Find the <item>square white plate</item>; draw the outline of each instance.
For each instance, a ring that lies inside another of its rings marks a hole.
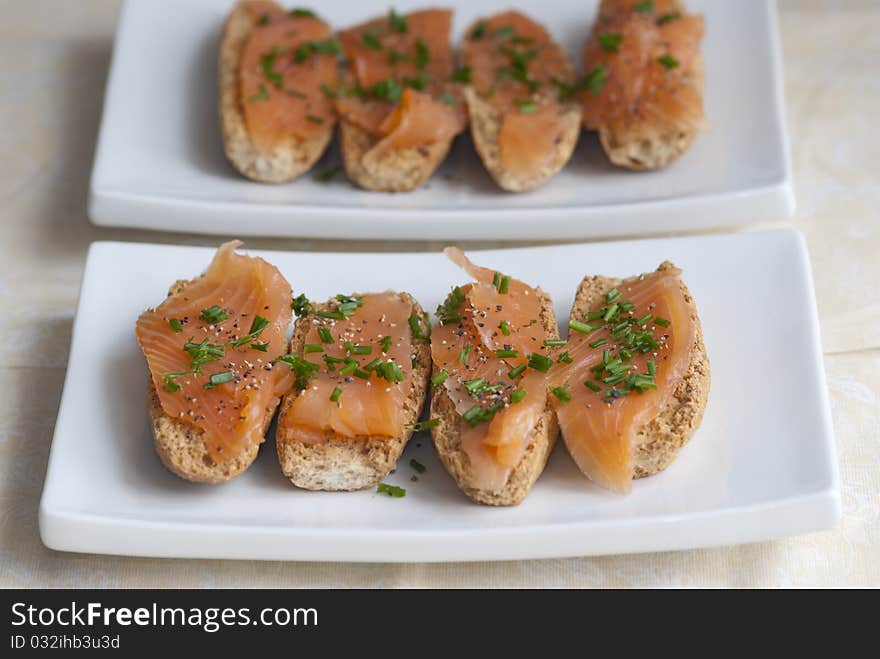
[[[448,160],[425,187],[407,195],[359,191],[340,175],[330,184],[316,183],[310,174],[288,184],[268,185],[248,181],[234,171],[223,156],[216,104],[216,61],[222,24],[231,2],[208,0],[126,0],[120,21],[91,186],[90,215],[95,224],[212,234],[391,239],[543,239],[633,235],[699,229],[787,219],[794,209],[782,91],[781,61],[775,4],[764,0],[689,0],[688,4],[706,16],[707,32],[704,42],[707,127],[684,156],[665,170],[645,174],[611,167],[593,135],[584,133],[571,163],[542,189],[519,195],[501,192],[486,174],[468,137],[459,138]],[[596,14],[597,1],[546,0],[512,3],[544,21],[580,67],[580,51]],[[344,27],[385,11],[387,6],[346,0],[325,0],[318,9],[333,26]],[[493,0],[452,0],[440,4],[455,6],[455,40],[475,17],[497,12],[510,3]],[[398,10],[425,6],[425,0],[397,0]],[[330,153],[315,169],[339,163],[338,153]]]
[[[510,559],[652,551],[754,541],[827,528],[840,517],[837,471],[808,256],[801,235],[789,230],[763,233],[475,252],[475,261],[538,284],[553,296],[558,317],[565,323],[575,289],[586,272],[624,276],[649,270],[668,257],[680,266],[699,307],[712,371],[711,394],[702,426],[668,471],[636,482],[631,496],[621,497],[598,489],[579,473],[560,441],[545,471],[524,503],[511,509],[474,505],[462,495],[438,462],[427,434],[414,437],[389,482],[407,488],[406,498],[394,499],[373,492],[317,493],[295,489],[281,474],[271,441],[264,445],[255,464],[237,480],[216,487],[186,483],[165,470],[154,453],[145,406],[145,362],[135,342],[134,323],[141,310],[162,300],[169,281],[196,275],[210,260],[212,249],[97,242],[90,249],[75,326],[68,370],[40,510],[40,532],[47,547],[71,551],[179,557],[370,561],[445,561]],[[440,254],[330,254],[258,252],[279,267],[295,288],[319,300],[339,292],[405,287],[428,309],[434,309],[453,285],[467,278]],[[408,463],[414,456],[428,468],[416,483]]]

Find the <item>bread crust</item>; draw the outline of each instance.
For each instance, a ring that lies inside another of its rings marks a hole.
[[[559,433],[558,422],[549,396],[544,411],[535,426],[531,429],[526,449],[520,461],[512,471],[504,488],[497,493],[474,487],[475,477],[468,455],[461,449],[461,433],[465,422],[455,409],[455,405],[443,385],[433,387],[431,398],[431,418],[439,421],[431,430],[434,445],[442,464],[464,494],[475,502],[497,506],[517,505],[522,502],[544,469]],[[559,337],[558,328],[550,296],[540,291],[541,307],[540,320],[549,338],[554,339]]]
[[[251,444],[239,455],[229,460],[218,462],[211,457],[204,439],[206,432],[187,421],[170,416],[163,410],[159,396],[152,378],[148,372],[147,404],[154,440],[154,448],[162,464],[170,471],[181,478],[192,482],[216,484],[233,479],[246,470],[256,460],[260,444]],[[172,285],[168,292],[169,297],[182,291],[193,281],[179,280]],[[277,402],[266,410],[262,431],[264,436],[277,407]]]
[[[635,478],[646,477],[658,473],[669,466],[700,425],[708,398],[711,381],[710,366],[703,339],[702,330],[694,301],[684,282],[679,279],[679,284],[688,308],[688,313],[695,327],[695,334],[687,370],[675,387],[673,394],[653,419],[644,424],[637,432],[634,446],[635,468]],[[580,284],[571,310],[571,319],[585,321],[588,312],[600,304],[606,292],[626,284],[626,280],[599,276],[586,276]],[[676,267],[666,260],[658,267],[657,271],[666,271]]]
[[[375,486],[394,469],[400,456],[413,433],[412,426],[419,420],[425,402],[431,370],[430,345],[428,341],[413,339],[414,364],[411,390],[405,401],[405,430],[399,437],[391,438],[380,437],[350,438],[341,437],[330,431],[325,432],[325,441],[318,443],[303,441],[295,430],[285,428],[284,420],[296,396],[296,391],[287,394],[282,400],[276,432],[276,447],[279,463],[284,474],[295,486],[310,490],[339,491],[355,491]],[[311,318],[307,316],[297,319],[290,345],[290,353],[300,354],[311,324]],[[413,313],[421,317],[424,312],[416,300],[407,293],[396,293],[410,305]],[[334,300],[314,307],[329,310]]]
[[[219,115],[225,154],[234,167],[244,176],[255,181],[267,183],[279,183],[292,180],[309,170],[322,155],[331,141],[336,121],[335,117],[325,122],[320,135],[312,139],[304,140],[291,136],[280,142],[270,155],[261,154],[254,149],[247,131],[238,86],[238,71],[241,54],[254,23],[248,10],[240,2],[230,11],[224,28],[218,60]]]

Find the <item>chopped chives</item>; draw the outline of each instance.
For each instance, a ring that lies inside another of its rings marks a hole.
[[[636,325],[643,326],[649,323],[654,318],[652,313],[649,313],[644,316],[636,320]]]
[[[584,382],[585,386],[595,392],[597,392],[601,391],[601,387],[592,381],[588,380]]]
[[[210,377],[210,382],[204,385],[204,389],[209,390],[226,383],[231,382],[234,378],[234,374],[232,370],[228,370],[220,373],[215,374]]]
[[[547,340],[543,341],[543,345],[548,347],[557,346],[564,346],[568,342],[564,339],[557,339],[555,340]]]
[[[679,67],[679,61],[670,54],[664,54],[658,58],[658,62],[663,65],[664,69],[670,70]]]
[[[342,387],[336,386],[333,390],[329,398],[330,401],[334,402],[338,401],[342,393]]]
[[[472,349],[472,347],[470,344],[466,344],[461,350],[459,357],[459,363],[466,364]]]
[[[511,404],[517,403],[523,400],[526,396],[526,391],[522,389],[517,389],[510,393],[510,400]]]
[[[558,386],[550,388],[549,390],[556,398],[562,402],[569,402],[571,399],[571,395],[569,391],[568,384],[564,386]]]
[[[363,370],[368,371],[372,371],[377,369],[382,363],[382,359],[378,357],[367,363],[363,368]]]
[[[251,343],[249,348],[262,352],[267,352],[269,344],[268,342],[266,343]]]
[[[429,340],[431,333],[431,328],[427,313],[423,313],[423,319],[415,314],[410,315],[408,322],[413,338],[421,340]],[[424,320],[424,324],[427,330],[423,332],[422,329],[422,320]]]
[[[431,380],[431,384],[435,386],[442,384],[449,376],[448,372],[442,369],[440,372],[432,376]]]
[[[669,326],[670,325],[670,321],[664,318],[660,317],[656,317],[654,320],[654,323],[661,326],[665,328]]]
[[[607,339],[603,338],[601,338],[596,340],[589,343],[590,348],[596,348],[607,344],[608,343]]]
[[[581,333],[588,334],[595,330],[596,328],[586,323],[580,321],[574,320],[570,320],[569,325],[569,330],[574,330]]]
[[[647,360],[647,366],[648,374],[652,376],[656,375],[656,366],[655,361],[652,357]]]
[[[608,322],[612,320],[618,312],[619,305],[615,303],[609,306],[602,317],[604,321]]]
[[[168,322],[170,326],[175,333],[180,333],[183,329],[180,321],[175,318],[171,318]]]
[[[493,286],[497,289],[500,283],[501,275],[499,272],[495,272],[493,278]]]
[[[304,354],[308,354],[312,353],[323,352],[323,344],[305,344],[303,348]]]
[[[339,372],[343,376],[352,374],[358,367],[358,363],[353,359],[347,361],[344,367],[341,368]]]
[[[317,331],[320,339],[322,343],[333,343],[333,338],[332,333],[325,327],[319,327]]]
[[[506,321],[501,321],[499,327],[503,335],[508,336],[510,335],[511,331],[509,323]]]
[[[536,370],[547,373],[553,364],[553,360],[537,352],[532,352],[529,356],[528,365]]]
[[[622,295],[620,291],[615,288],[611,288],[605,295],[605,301],[609,304],[616,302]]]
[[[434,418],[425,421],[414,424],[411,427],[413,432],[417,432],[432,428],[440,424],[439,418]]]
[[[517,350],[507,349],[500,349],[495,351],[496,357],[503,358],[514,358],[520,355]]]
[[[410,459],[409,464],[414,470],[421,474],[426,472],[427,468],[421,463],[414,459]]]
[[[525,370],[527,366],[527,363],[523,363],[510,370],[508,373],[509,378],[514,379],[520,376]]]
[[[389,336],[383,336],[380,342],[381,352],[385,353],[389,352],[392,344],[392,338]]]
[[[403,498],[406,494],[406,490],[403,488],[391,485],[384,483],[378,483],[376,492],[386,494],[393,498]]]
[[[602,48],[607,52],[615,53],[619,52],[619,47],[623,37],[620,33],[603,33],[596,36]]]
[[[499,293],[503,294],[507,294],[509,290],[510,279],[511,280],[510,276],[505,275],[501,279],[498,289]]]
[[[370,379],[370,373],[359,368],[355,368],[352,374],[356,377],[366,380]]]
[[[213,325],[227,319],[228,315],[219,305],[214,305],[201,311],[200,317],[207,322]]]
[[[557,360],[558,363],[564,363],[569,364],[573,362],[573,360],[570,356],[568,352],[566,351],[561,354]]]

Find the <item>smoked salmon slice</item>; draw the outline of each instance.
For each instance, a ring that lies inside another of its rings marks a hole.
[[[635,473],[635,446],[638,433],[666,407],[688,370],[697,347],[698,321],[689,296],[680,279],[680,270],[667,261],[655,272],[627,280],[607,291],[585,316],[571,319],[562,366],[553,372],[551,379],[558,419],[566,446],[581,471],[598,485],[619,493],[629,493]]]
[[[687,14],[679,0],[655,0],[649,3],[630,0],[603,0],[600,5],[599,17],[584,49],[585,88],[582,94],[584,124],[587,130],[607,130],[613,145],[675,132],[688,133],[702,126],[704,120],[702,97],[700,43],[705,29],[702,15]]]
[[[565,123],[560,119],[573,100],[575,73],[565,51],[555,43],[546,28],[518,11],[507,11],[476,22],[468,31],[460,51],[469,82],[478,95],[493,108],[501,118],[498,140],[499,157],[502,168],[518,178],[523,178],[548,167],[553,160],[555,151],[565,132]]]
[[[544,293],[510,276],[473,264],[459,248],[451,247],[444,250],[448,257],[468,273],[475,281],[453,289],[437,312],[438,322],[432,330],[431,348],[434,371],[432,384],[443,387],[461,418],[461,443],[476,476],[472,486],[495,494],[504,488],[513,469],[520,462],[528,445],[529,435],[547,405],[547,372],[553,363],[550,355],[555,336],[551,336],[544,321]]]
[[[400,294],[385,292],[337,296],[330,304],[320,308],[303,310],[308,325],[304,334],[293,342],[300,344],[298,351],[279,358],[291,367],[297,378],[291,403],[286,401],[278,420],[278,436],[296,436],[300,442],[315,443],[323,441],[329,436],[351,439],[397,438],[404,435],[407,416],[405,402],[413,388],[413,340],[429,330],[426,321],[412,314],[412,302]]]
[[[413,148],[451,139],[465,128],[466,118],[459,86],[454,80],[454,60],[450,40],[452,11],[444,9],[427,9],[402,15],[391,10],[388,15],[340,32],[339,37],[349,69],[348,80],[336,93],[336,108],[342,119],[359,127],[381,140],[373,149]]]
[[[141,314],[136,325],[137,340],[145,356],[164,413],[174,419],[189,423],[202,430],[210,456],[217,462],[234,459],[250,446],[261,443],[266,416],[274,410],[281,395],[291,382],[288,367],[273,365],[273,358],[285,351],[286,332],[291,320],[291,286],[276,268],[262,259],[235,253],[241,241],[230,241],[221,246],[203,275],[191,281],[157,307]]]
[[[280,143],[287,139],[309,140],[321,137],[335,121],[334,105],[329,97],[338,82],[338,54],[342,51],[339,42],[333,35],[331,28],[311,11],[302,9],[286,11],[273,2],[252,1],[243,3],[255,21],[242,50],[239,68],[239,90],[246,128],[254,148],[260,153],[269,154]]]

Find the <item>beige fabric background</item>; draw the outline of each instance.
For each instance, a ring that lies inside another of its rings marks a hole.
[[[785,64],[788,121],[791,133],[798,209],[794,224],[807,235],[814,270],[841,472],[844,519],[835,530],[801,537],[737,547],[633,556],[446,565],[371,565],[140,559],[64,554],[44,549],[37,534],[37,508],[66,365],[72,322],[87,245],[93,240],[112,239],[215,245],[219,239],[96,229],[88,223],[85,212],[88,181],[119,4],[117,0],[33,0],[26,3],[0,0],[0,224],[0,470],[0,586],[191,587],[226,586],[431,586],[452,587],[557,586],[880,586],[880,206],[880,2],[784,1],[780,5]],[[272,240],[272,248],[358,249],[354,243]],[[437,249],[437,243],[375,244],[371,249]],[[248,242],[253,248],[270,246],[266,240]]]

